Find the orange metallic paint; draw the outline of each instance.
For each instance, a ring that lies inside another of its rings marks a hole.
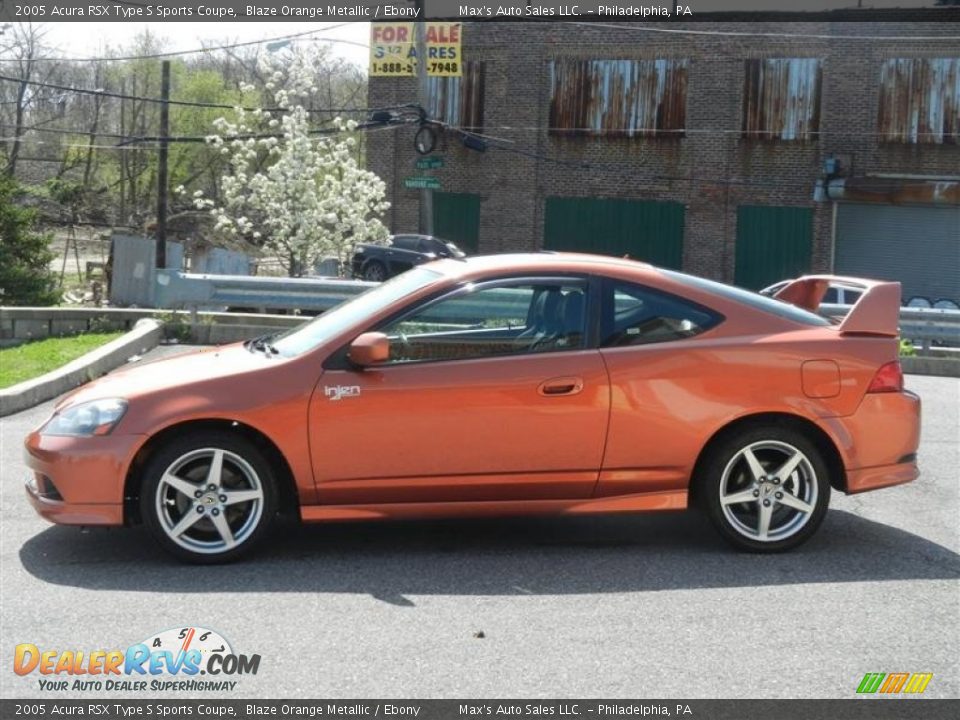
[[[33,431],[26,440],[26,460],[31,469],[51,477],[64,500],[41,498],[29,484],[26,490],[36,510],[50,521],[77,524],[123,524],[124,488],[135,457],[158,432],[189,432],[190,422],[210,420],[237,422],[265,436],[288,463],[304,520],[526,513],[573,513],[684,508],[693,467],[706,443],[729,423],[759,413],[780,413],[804,419],[822,429],[836,446],[852,493],[916,478],[915,454],[919,441],[919,400],[909,393],[864,394],[878,366],[897,358],[896,339],[869,330],[887,331],[888,313],[867,307],[844,322],[854,333],[841,335],[837,328],[808,326],[720,297],[640,263],[592,256],[535,253],[437,261],[430,266],[443,277],[353,327],[343,329],[313,350],[290,358],[232,345],[134,366],[91,383],[62,400],[59,405],[118,396],[130,401],[127,413],[110,436],[87,438],[47,437]],[[691,299],[725,316],[721,324],[694,338],[656,344],[470,360],[323,370],[323,361],[409,303],[462,283],[512,274],[558,274],[604,275],[646,285]],[[333,400],[326,387],[359,387],[359,396]],[[552,394],[544,387],[572,386],[570,392]],[[889,284],[874,284],[877,294],[890,295]]]

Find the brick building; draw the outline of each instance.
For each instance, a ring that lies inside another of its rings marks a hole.
[[[723,22],[570,24],[490,22],[463,23],[464,78],[431,80],[430,116],[448,124],[435,151],[444,167],[417,171],[412,129],[370,134],[367,166],[386,180],[392,207],[387,219],[393,232],[418,230],[419,191],[404,188],[405,177],[434,175],[442,187],[434,193],[434,232],[482,253],[510,250],[575,249],[634,257],[754,288],[806,271],[832,271],[902,280],[905,295],[960,300],[960,20],[958,9],[916,10],[903,22],[875,22],[894,16],[865,11],[854,16],[867,21]],[[370,78],[369,106],[383,107],[417,100],[415,78]],[[486,153],[465,148],[457,126],[488,138]]]

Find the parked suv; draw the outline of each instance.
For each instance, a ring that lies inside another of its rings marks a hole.
[[[354,277],[377,282],[382,281],[406,271],[417,265],[441,258],[462,258],[466,255],[453,243],[433,236],[414,234],[402,234],[391,237],[387,245],[379,245],[363,244],[358,246],[352,261],[352,272]]]

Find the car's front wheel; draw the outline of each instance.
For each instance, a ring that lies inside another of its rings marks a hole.
[[[698,493],[708,516],[724,538],[738,549],[756,552],[782,552],[800,545],[813,535],[825,516],[830,496],[829,470],[820,450],[801,432],[790,426],[753,427],[734,434],[710,449],[701,466]]]
[[[150,532],[164,549],[183,560],[195,563],[215,563],[233,560],[251,550],[267,531],[277,509],[276,487],[269,463],[254,445],[240,437],[221,432],[203,432],[187,435],[164,445],[152,456],[145,467],[140,500],[141,515]]]
[[[364,267],[363,276],[365,280],[373,282],[381,282],[387,279],[387,271],[385,266],[379,261],[372,260]]]

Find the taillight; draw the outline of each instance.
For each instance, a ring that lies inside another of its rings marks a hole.
[[[868,393],[899,392],[903,390],[903,375],[901,365],[899,361],[892,361],[885,364],[878,369],[873,378],[867,391]]]

